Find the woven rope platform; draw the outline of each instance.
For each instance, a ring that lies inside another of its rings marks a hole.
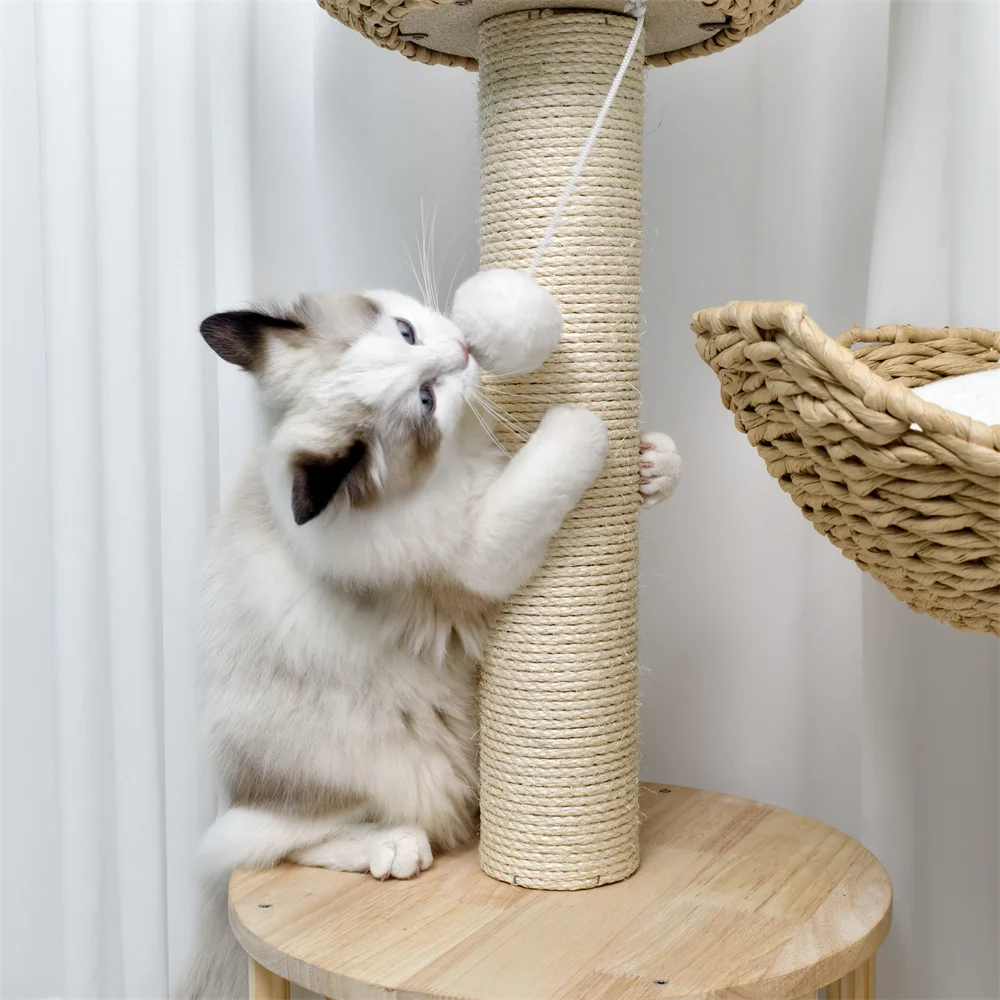
[[[652,55],[648,58],[648,64],[654,66],[669,65],[689,59],[716,53],[732,46],[761,30],[773,21],[797,7],[803,0],[716,0],[712,2],[705,0],[705,5],[715,19],[723,14],[728,20],[726,27],[708,39],[672,52]]]
[[[1000,360],[1000,333],[978,329],[931,329],[903,326],[848,331],[835,340],[828,338],[797,303],[737,303],[698,312],[692,322],[699,354],[720,378],[723,400],[776,479],[816,528],[909,606],[962,629],[1000,635],[1000,426],[988,426],[920,399],[910,389],[940,378],[983,370]]]
[[[397,51],[409,58],[422,63],[456,66],[472,70],[478,68],[476,59],[437,51],[425,47],[400,30],[400,21],[413,10],[437,6],[439,0],[405,0],[401,3],[393,3],[389,0],[318,0],[319,5],[341,22],[363,34],[381,47]],[[648,61],[650,65],[668,65],[687,59],[717,52],[736,44],[798,6],[803,0],[703,0],[706,10],[706,21],[726,21],[725,27],[709,38],[671,52],[652,54]],[[649,0],[653,17],[657,3],[669,3],[671,0]],[[440,0],[444,3],[457,2],[453,0]],[[461,2],[475,2],[475,0],[456,0]]]
[[[548,407],[562,403],[585,404],[602,416],[609,427],[611,448],[602,478],[585,496],[552,543],[545,567],[503,611],[481,671],[481,862],[486,873],[515,884],[552,889],[586,888],[627,877],[638,865],[637,654],[637,592],[638,412],[643,68],[636,55],[537,276],[557,297],[565,318],[564,340],[539,372],[487,385],[493,397],[521,427],[532,429]],[[630,39],[636,22],[628,17],[596,13],[524,12],[494,18],[481,26],[481,266],[527,268]]]

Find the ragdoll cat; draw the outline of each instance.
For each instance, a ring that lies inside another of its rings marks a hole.
[[[221,357],[253,373],[270,426],[267,442],[251,463],[212,532],[204,581],[200,635],[208,676],[205,716],[209,746],[229,802],[201,847],[206,892],[195,959],[180,997],[218,1000],[247,996],[246,962],[226,923],[226,883],[234,866],[268,866],[281,861],[408,879],[430,864],[434,850],[448,850],[473,836],[477,811],[476,669],[494,608],[526,582],[540,565],[551,537],[603,467],[608,441],[603,421],[584,407],[552,407],[525,444],[509,462],[469,403],[478,386],[479,367],[466,342],[479,341],[479,357],[497,356],[490,323],[476,327],[476,302],[498,283],[512,291],[495,309],[547,316],[552,344],[562,324],[553,300],[522,274],[486,271],[460,289],[465,328],[396,291],[304,296],[287,312],[233,312],[214,315],[201,324],[204,338]],[[639,455],[643,501],[653,503],[671,491],[680,463],[666,435],[646,435]]]

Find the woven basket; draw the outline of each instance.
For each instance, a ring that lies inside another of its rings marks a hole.
[[[750,302],[699,311],[692,320],[700,356],[719,376],[722,399],[775,478],[819,531],[909,606],[965,630],[1000,634],[1000,426],[989,426],[920,399],[911,389],[943,377],[984,370],[1000,360],[1000,331],[892,326],[870,330],[854,329],[829,339],[797,303]]]

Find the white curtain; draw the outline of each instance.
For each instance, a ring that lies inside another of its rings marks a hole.
[[[161,998],[177,978],[190,941],[193,848],[214,807],[198,752],[192,611],[206,526],[257,433],[246,379],[217,365],[196,334],[203,315],[258,295],[328,287],[416,286],[406,262],[423,214],[436,210],[440,286],[474,268],[477,167],[474,75],[412,65],[336,25],[310,0],[262,2],[4,2],[0,7],[2,207],[2,997]],[[732,52],[649,73],[647,98],[644,422],[674,432],[688,465],[676,499],[643,517],[643,766],[647,775],[769,800],[837,825],[867,844],[888,867],[896,889],[895,925],[879,959],[880,995],[901,998],[1000,997],[1000,648],[995,638],[962,634],[911,613],[844,559],[799,516],[720,405],[716,380],[694,353],[690,313],[737,298],[796,298],[832,334],[857,321],[999,326],[998,4],[958,0],[807,0],[802,8]]]

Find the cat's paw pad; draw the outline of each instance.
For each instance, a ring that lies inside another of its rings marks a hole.
[[[682,462],[674,442],[668,435],[658,432],[648,432],[641,435],[639,460],[641,501],[643,506],[650,507],[668,498],[674,491],[680,478]]]
[[[432,861],[432,854],[429,841],[424,831],[416,827],[401,827],[377,831],[372,837],[369,864],[370,873],[377,879],[384,880],[389,878],[409,879],[428,867]]]

